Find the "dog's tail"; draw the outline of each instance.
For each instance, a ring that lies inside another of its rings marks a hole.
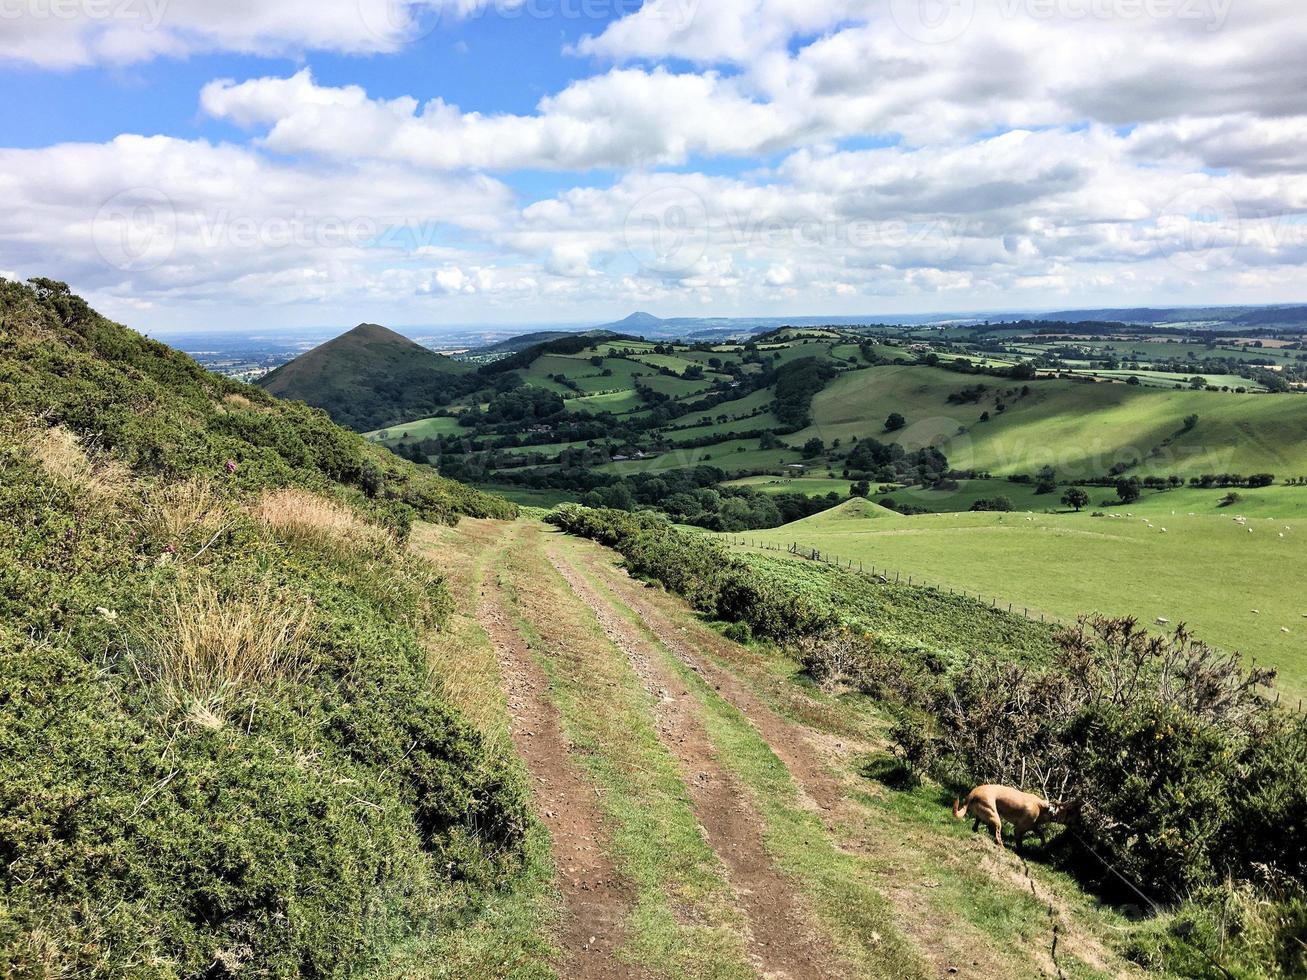
[[[959,821],[964,819],[970,797],[965,800],[955,798],[952,808],[953,816]]]

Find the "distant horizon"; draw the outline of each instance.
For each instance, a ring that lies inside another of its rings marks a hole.
[[[464,333],[525,333],[553,330],[572,332],[609,327],[635,315],[651,315],[662,321],[696,320],[750,321],[829,319],[843,324],[897,322],[926,323],[951,319],[982,319],[1013,316],[1045,316],[1056,313],[1079,313],[1096,311],[1261,309],[1307,307],[1306,300],[1300,302],[1147,304],[1131,303],[1109,305],[1059,306],[1054,305],[1026,308],[1003,308],[877,313],[784,313],[722,314],[708,313],[663,315],[647,310],[635,310],[608,320],[511,321],[434,324],[387,322],[370,319],[339,325],[322,324],[240,329],[226,327],[141,330],[146,335],[157,339],[214,336],[243,336],[252,340],[340,335],[364,323],[374,323],[410,337],[414,334],[434,336]]]

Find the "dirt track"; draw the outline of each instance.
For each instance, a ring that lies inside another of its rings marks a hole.
[[[557,965],[560,977],[643,977],[683,975],[680,968],[638,954],[633,913],[641,892],[623,875],[621,859],[614,857],[612,812],[570,741],[551,685],[579,675],[596,656],[624,660],[631,685],[649,698],[653,733],[674,762],[702,837],[717,859],[736,917],[732,930],[757,975],[768,978],[826,978],[892,974],[863,959],[861,970],[841,954],[856,955],[846,932],[835,942],[826,907],[816,915],[807,885],[781,871],[765,844],[767,828],[752,792],[717,756],[704,712],[715,695],[739,712],[790,774],[799,806],[818,816],[834,845],[863,863],[890,904],[894,925],[916,950],[922,973],[940,978],[1056,974],[1042,936],[1022,948],[1006,948],[959,918],[938,916],[938,875],[944,866],[983,872],[1009,889],[1013,879],[1002,855],[918,829],[886,833],[875,813],[855,798],[867,785],[847,781],[847,753],[868,748],[866,731],[805,721],[827,709],[789,682],[760,670],[756,651],[730,643],[691,615],[680,600],[628,578],[611,553],[589,543],[561,538],[537,525],[514,524],[499,531],[476,613],[498,656],[515,745],[529,769],[537,810],[550,832],[563,913],[558,939],[565,960]],[[1110,975],[1120,963],[1093,940],[1071,930],[1062,937],[1082,960]],[[703,679],[695,694],[687,669]],[[584,642],[578,630],[597,630]]]
[[[564,965],[565,975],[583,978],[644,977],[648,974],[619,960],[615,954],[623,942],[632,901],[631,887],[622,881],[604,845],[607,834],[591,788],[583,780],[569,756],[570,748],[562,731],[557,712],[547,699],[548,681],[507,612],[498,579],[493,575],[481,598],[477,616],[498,653],[507,696],[513,742],[529,769],[536,808],[550,832],[565,912],[560,943],[569,959]]]
[[[746,790],[718,761],[711,747],[696,703],[689,688],[662,664],[659,652],[640,629],[623,617],[555,548],[549,559],[575,593],[590,608],[609,639],[626,654],[649,692],[658,699],[658,734],[678,760],[707,839],[729,870],[729,878],[748,916],[750,955],[765,977],[822,978],[846,975],[844,970],[789,881],[776,870],[762,843],[764,829]]]

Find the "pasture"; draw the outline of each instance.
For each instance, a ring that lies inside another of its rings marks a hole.
[[[1198,636],[1225,650],[1237,650],[1282,672],[1278,688],[1291,698],[1307,696],[1307,557],[1307,524],[1302,519],[1190,512],[1179,508],[1173,517],[1159,493],[1136,510],[1134,506],[1110,516],[1094,517],[1089,513],[952,513],[901,517],[860,499],[779,529],[748,532],[751,539],[785,547],[794,542],[840,557],[897,570],[934,585],[966,590],[1068,621],[1085,612],[1135,616],[1147,624],[1186,622]],[[1249,516],[1246,526],[1235,521],[1234,516]]]

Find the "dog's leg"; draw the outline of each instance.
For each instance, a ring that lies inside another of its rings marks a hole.
[[[996,843],[1000,848],[1003,847],[1002,836],[1002,820],[995,814],[990,819],[989,824],[993,831],[993,835]]]

